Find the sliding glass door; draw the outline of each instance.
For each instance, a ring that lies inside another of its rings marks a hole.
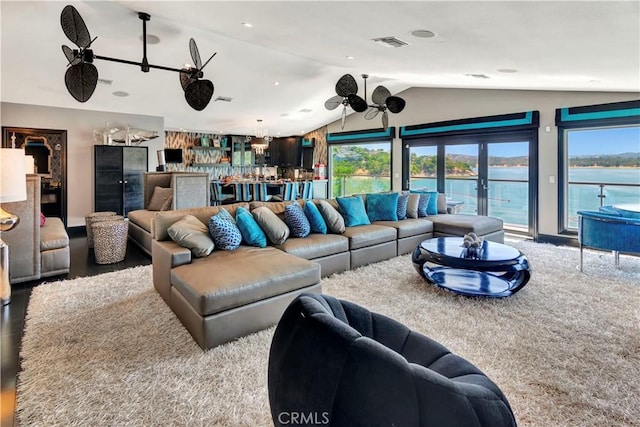
[[[409,182],[407,186],[411,189],[424,189],[437,190],[446,195],[448,205],[458,213],[495,216],[502,219],[507,229],[533,234],[535,218],[534,213],[535,178],[532,180],[530,164],[531,156],[536,156],[528,134],[512,133],[510,134],[498,134],[470,135],[462,137],[446,137],[430,138],[413,142],[405,147],[408,151]]]

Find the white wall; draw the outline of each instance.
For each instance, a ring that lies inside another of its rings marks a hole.
[[[104,129],[106,121],[110,123],[110,127],[123,127],[127,125],[136,128],[157,131],[160,136],[155,139],[141,144],[148,147],[149,169],[153,171],[157,165],[156,151],[164,148],[164,117],[127,114],[77,109],[58,108],[2,102],[1,107],[1,126],[67,130],[67,227],[83,226],[85,215],[94,211],[94,171],[93,146],[97,144],[93,137],[93,131]]]
[[[539,147],[539,234],[558,235],[557,212],[558,182],[551,184],[549,180],[550,176],[557,177],[557,145],[558,137],[555,125],[555,112],[557,108],[636,100],[640,98],[640,93],[582,92],[502,90],[418,88],[412,88],[397,95],[407,100],[405,110],[399,114],[389,114],[389,126],[397,127],[443,121],[530,111],[540,111]],[[348,117],[343,131],[348,131],[377,128],[381,127],[380,117],[373,120],[365,120],[362,114],[352,114]],[[402,161],[401,156],[401,139],[395,138],[392,148],[394,152],[392,170],[394,190],[399,190],[401,186]],[[328,125],[328,133],[343,132],[339,120]],[[550,132],[545,131],[546,126],[550,126]]]

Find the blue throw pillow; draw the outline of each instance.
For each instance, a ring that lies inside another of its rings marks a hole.
[[[430,215],[437,215],[438,213],[438,192],[436,191],[432,191],[427,193],[430,196],[427,208],[427,214]]]
[[[315,233],[326,234],[327,232],[327,226],[322,215],[318,209],[312,201],[306,201],[304,208],[304,212],[310,224],[311,232]]]
[[[346,226],[348,227],[362,225],[369,225],[370,223],[362,198],[358,196],[354,196],[352,197],[341,197],[335,198],[338,204]]]
[[[296,202],[295,202],[285,207],[285,222],[289,228],[293,237],[298,237],[303,238],[308,236],[311,231],[310,223],[303,211],[302,207]]]
[[[267,244],[267,239],[265,234],[253,217],[253,215],[246,209],[242,207],[238,207],[236,213],[236,224],[241,233],[243,240],[249,245],[264,248]]]
[[[214,241],[216,248],[223,250],[234,250],[238,248],[242,241],[242,236],[240,231],[236,225],[233,219],[227,211],[223,209],[217,214],[211,217],[209,223],[209,231]]]
[[[429,215],[437,215],[438,213],[437,201],[438,201],[438,191],[425,191],[411,190],[410,193],[420,194],[420,198],[418,212],[418,217],[423,217]],[[422,210],[421,213],[421,206],[426,204],[426,211]],[[422,197],[428,194],[428,197]]]
[[[366,198],[367,208],[367,214],[370,221],[397,221],[398,219],[397,211],[398,197],[398,193],[381,193],[367,194]]]
[[[407,210],[409,198],[409,194],[407,193],[402,193],[398,195],[397,210],[396,212],[398,220],[403,220],[407,218]]]

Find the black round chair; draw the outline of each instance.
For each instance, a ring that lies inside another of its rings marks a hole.
[[[268,372],[268,386],[271,412],[274,425],[391,426],[515,426],[516,422],[508,401],[496,384],[468,361],[449,352],[444,346],[425,336],[410,330],[399,322],[349,302],[318,294],[303,294],[295,299],[287,308],[277,327],[271,344]]]

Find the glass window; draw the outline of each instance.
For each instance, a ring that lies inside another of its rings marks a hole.
[[[566,130],[564,138],[566,142],[566,157],[565,161],[567,181],[565,185],[566,202],[564,215],[567,228],[576,230],[578,225],[577,210],[598,210],[600,206],[630,203],[640,203],[640,126],[625,126],[623,127],[588,128]]]
[[[372,143],[346,144],[335,144],[329,146],[330,194],[332,198],[362,193],[376,193],[391,190],[391,142],[374,142]]]

